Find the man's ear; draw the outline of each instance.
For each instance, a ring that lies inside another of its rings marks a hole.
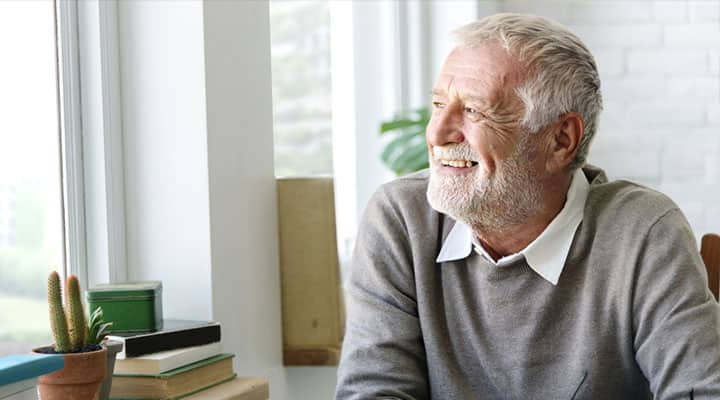
[[[572,163],[579,148],[584,132],[584,121],[578,112],[571,112],[561,116],[558,122],[558,127],[552,132],[551,145],[551,149],[548,160],[548,169],[556,171],[562,170],[566,170],[568,165]]]

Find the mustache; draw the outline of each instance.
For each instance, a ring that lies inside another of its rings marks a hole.
[[[479,161],[480,157],[465,141],[460,143],[454,143],[443,146],[432,146],[432,157],[435,161],[439,161],[440,159],[451,160],[460,160]]]

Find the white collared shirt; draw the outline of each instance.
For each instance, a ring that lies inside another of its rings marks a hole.
[[[511,263],[524,256],[529,266],[537,273],[552,284],[556,286],[562,271],[578,226],[583,218],[583,212],[589,189],[589,184],[580,167],[574,173],[565,204],[563,208],[538,237],[520,252],[503,257],[496,262],[479,243],[475,241],[471,228],[458,220],[444,242],[436,261],[439,263],[463,259],[469,256],[473,248],[495,266],[502,267]]]

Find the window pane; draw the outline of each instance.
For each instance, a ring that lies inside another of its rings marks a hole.
[[[272,64],[275,154],[275,173],[279,176],[332,174],[330,40],[330,9],[327,1],[294,1],[271,1],[270,8]]]
[[[0,1],[0,47],[3,51],[3,61],[0,65],[0,152],[0,355],[15,352],[28,352],[33,346],[51,344],[46,296],[46,280],[51,269],[63,272],[62,249],[62,233],[57,92],[54,5],[52,1]]]

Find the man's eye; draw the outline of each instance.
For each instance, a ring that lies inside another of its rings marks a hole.
[[[465,107],[464,110],[465,113],[471,121],[480,121],[486,119],[486,117],[480,110],[470,107]]]
[[[445,105],[444,103],[435,101],[436,102],[432,102],[433,108],[437,109],[441,109],[445,107]]]

